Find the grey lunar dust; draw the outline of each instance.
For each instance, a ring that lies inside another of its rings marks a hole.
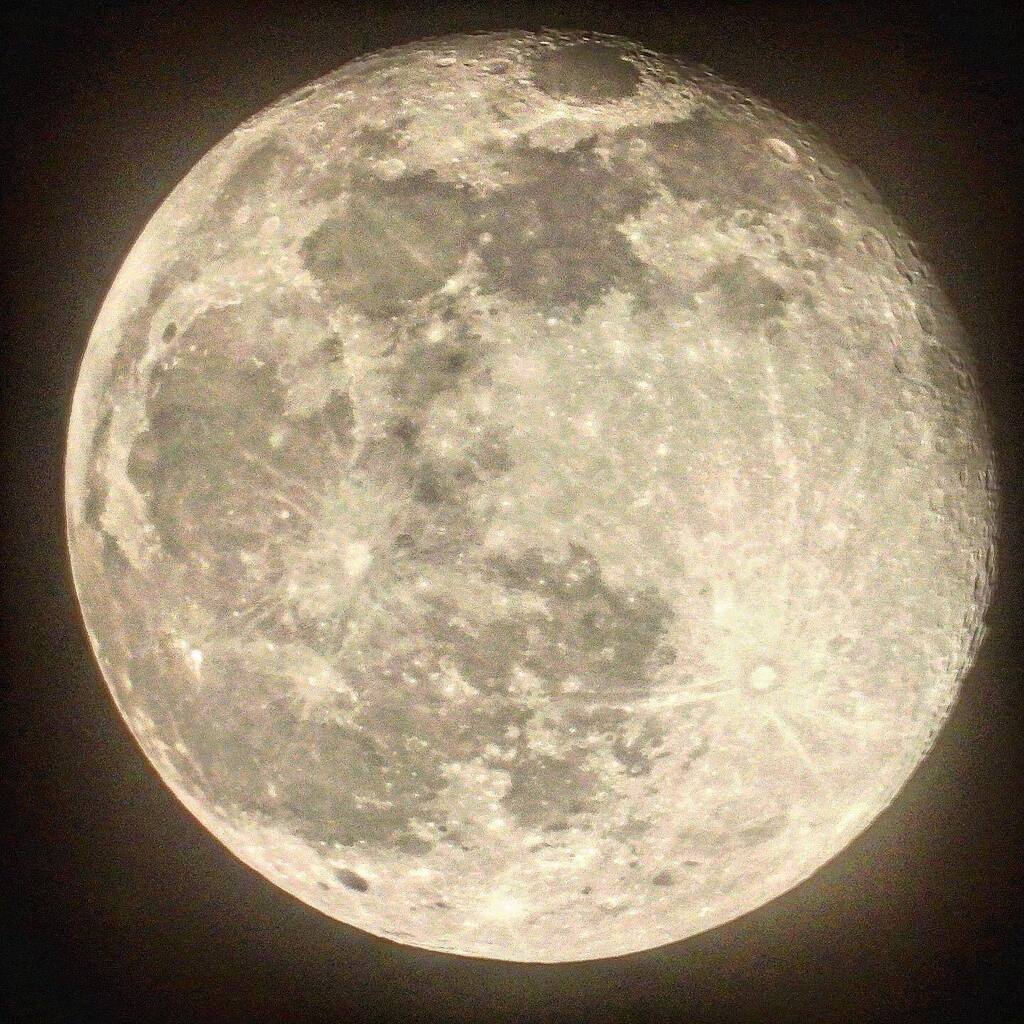
[[[83,613],[105,679],[141,747],[188,809],[238,857],[308,905],[379,936],[431,949],[514,960],[565,961],[620,954],[680,939],[753,909],[804,879],[869,825],[923,757],[973,656],[990,587],[995,495],[987,430],[960,329],[913,248],[866,181],[806,131],[708,74],[609,36],[519,32],[438,38],[360,58],[264,110],[215,146],[175,189],[138,238],[101,310],[79,373],[67,453],[68,536]]]

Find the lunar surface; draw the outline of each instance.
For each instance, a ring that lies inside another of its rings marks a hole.
[[[914,248],[867,181],[811,133],[708,73],[608,35],[515,32],[444,37],[368,55],[273,104],[221,141],[173,191],[139,236],[101,309],[81,367],[66,450],[68,533],[75,580],[91,642],[117,705],[148,758],[192,814],[246,864],[321,912],[382,937],[431,949],[507,960],[568,961],[622,954],[680,939],[751,911],[800,882],[849,843],[892,799],[930,747],[977,647],[991,585],[996,497],[988,430],[963,332]]]

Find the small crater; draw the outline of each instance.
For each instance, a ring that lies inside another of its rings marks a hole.
[[[653,885],[665,887],[675,885],[675,876],[669,870],[661,870],[650,879]]]
[[[340,868],[335,871],[336,878],[345,886],[350,889],[359,892],[367,892],[370,887],[369,881],[361,875],[351,869],[345,868]]]
[[[534,60],[533,74],[535,85],[550,96],[601,102],[624,98],[635,94],[641,79],[641,69],[617,49],[594,41],[586,41],[542,52]]]

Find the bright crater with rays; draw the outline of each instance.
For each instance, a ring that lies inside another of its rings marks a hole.
[[[269,107],[215,146],[174,190],[138,239],[104,303],[84,357],[72,412],[67,459],[68,533],[75,579],[91,641],[118,707],[150,760],[187,808],[234,853],[283,889],[345,923],[412,945],[485,957],[556,962],[619,954],[680,939],[754,909],[801,881],[850,842],[888,804],[927,751],[975,651],[991,583],[995,495],[988,438],[963,333],[914,250],[865,179],[806,131],[709,75],[612,37],[520,32],[433,39],[361,58]]]

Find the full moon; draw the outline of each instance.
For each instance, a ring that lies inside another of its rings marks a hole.
[[[964,332],[916,248],[869,182],[816,135],[706,71],[605,34],[521,31],[438,37],[364,56],[271,105],[219,142],[172,191],[136,241],[102,305],[81,365],[70,421],[66,465],[67,536],[87,633],[117,706],[146,756],[187,809],[236,856],[278,886],[331,917],[403,944],[479,957],[551,963],[619,955],[679,940],[754,910],[808,877],[870,825],[925,756],[974,656],[991,587],[997,499],[988,426]]]

